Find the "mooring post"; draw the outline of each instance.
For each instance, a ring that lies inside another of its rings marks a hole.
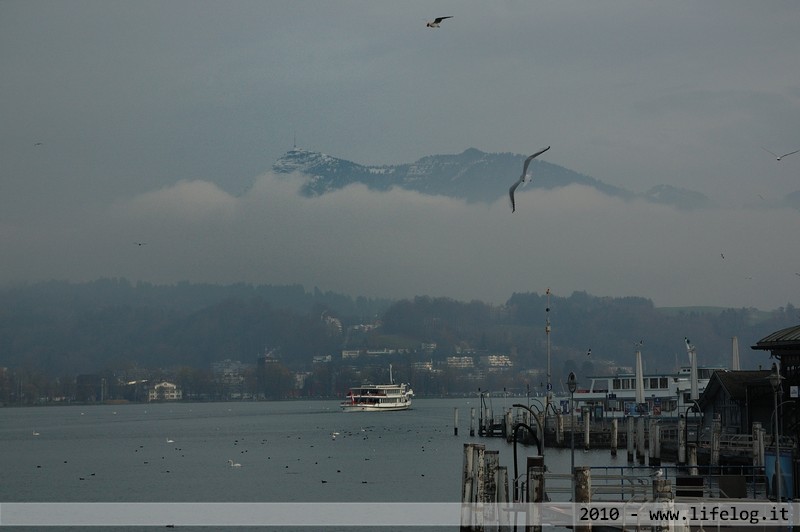
[[[681,415],[678,421],[678,456],[677,465],[686,465],[686,439],[687,421],[685,417]]]
[[[650,465],[657,466],[661,466],[661,425],[656,422],[653,427],[655,433],[654,442],[654,446],[653,461]]]
[[[671,484],[670,480],[663,478],[654,478],[652,483],[653,493],[653,500],[657,502],[673,499]]]
[[[591,471],[589,466],[578,466],[573,470],[575,490],[572,499],[576,504],[587,503],[591,503]],[[577,532],[589,532],[592,526],[578,526],[573,523],[573,529]]]
[[[627,429],[626,434],[627,456],[627,463],[634,463],[634,420],[632,416],[627,416]]]
[[[525,500],[529,503],[533,503],[528,506],[529,510],[527,515],[526,532],[541,532],[542,528],[541,523],[540,505],[545,499],[545,469],[543,456],[527,457],[526,470],[527,474]]]
[[[590,411],[588,407],[582,409],[582,413],[584,422],[584,449],[588,451],[590,448],[590,436],[591,420],[590,422],[591,415]]]
[[[611,440],[610,442],[611,456],[615,458],[617,456],[618,438],[618,418],[613,418],[611,422]]]
[[[645,431],[644,418],[640,416],[637,419],[637,427],[636,452],[639,464],[641,465],[645,464]]]
[[[688,456],[687,460],[687,464],[689,467],[689,474],[693,476],[698,475],[697,460],[697,443],[691,443],[686,447],[688,447],[687,452]]]
[[[470,413],[470,437],[474,437],[475,435],[475,408],[471,406]]]
[[[458,436],[458,407],[454,407],[454,436]]]
[[[497,507],[498,493],[499,489],[498,484],[499,450],[486,450],[484,454],[485,466],[485,471],[484,480],[485,488],[483,492],[483,497],[478,501],[486,503],[483,508],[483,517],[485,521],[481,523],[485,526],[487,520],[490,526],[498,522]]]
[[[719,414],[715,414],[712,424],[711,454],[710,461],[710,465],[715,468],[719,465],[720,450],[721,444],[721,419]]]
[[[649,447],[648,451],[649,465],[655,467],[660,466],[661,462],[660,457],[660,426],[657,420],[653,419],[649,419],[649,432],[648,437]]]
[[[564,416],[558,415],[560,416],[556,416],[556,441],[559,446],[563,444],[564,440]]]
[[[764,441],[762,427],[760,422],[753,422],[752,427],[753,465],[756,467],[763,467],[764,461]]]
[[[496,500],[498,512],[497,518],[498,524],[498,531],[509,531],[509,512],[505,511],[508,502],[509,502],[508,479],[508,471],[507,466],[499,466],[497,469],[496,481],[497,489],[497,493]]]
[[[464,443],[464,450],[462,476],[462,495],[461,518],[461,532],[468,532],[472,531],[473,519],[473,504],[475,501],[475,465],[474,461],[475,455],[475,446],[478,444]]]
[[[484,532],[484,524],[483,503],[486,498],[486,474],[487,472],[485,454],[487,449],[482,445],[476,445],[473,449],[473,461],[475,470],[474,477],[474,482],[475,486],[474,493],[474,501],[477,510],[472,513],[472,532]]]

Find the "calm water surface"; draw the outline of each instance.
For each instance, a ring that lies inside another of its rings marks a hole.
[[[76,406],[0,409],[0,502],[459,502],[464,444],[473,440],[500,451],[500,459],[513,475],[513,447],[500,438],[469,438],[469,411],[478,402],[465,399],[417,400],[409,411],[382,413],[341,413],[336,401]],[[570,450],[546,449],[547,465],[552,472],[569,471]],[[576,453],[576,465],[609,465],[609,452]],[[518,447],[520,468],[535,448]],[[459,436],[453,436],[454,409],[459,408]],[[228,467],[228,459],[241,464],[239,468]]]

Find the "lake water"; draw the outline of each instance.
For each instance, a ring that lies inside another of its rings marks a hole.
[[[513,447],[500,438],[469,437],[469,411],[479,407],[475,399],[417,399],[409,411],[378,413],[340,412],[337,401],[145,404],[0,409],[0,502],[305,502],[459,502],[464,442],[479,442],[500,451],[500,461],[513,475]],[[546,449],[546,465],[551,472],[569,472],[570,450]],[[575,454],[576,465],[610,465],[608,450]],[[525,456],[536,454],[535,448],[518,447],[519,467],[525,463]],[[454,409],[459,408],[459,436],[453,436]],[[613,465],[626,465],[624,448]],[[231,469],[228,459],[242,465]]]

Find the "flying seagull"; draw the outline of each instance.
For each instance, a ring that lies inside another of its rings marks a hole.
[[[800,149],[781,155],[779,155],[763,147],[761,148],[763,149],[772,155],[775,156],[777,161],[781,161],[782,159],[783,158],[796,153],[800,152]]]
[[[531,161],[536,157],[541,154],[550,149],[550,145],[544,149],[534,154],[527,157],[524,163],[522,175],[520,177],[517,182],[512,185],[509,190],[509,195],[511,203],[512,212],[515,212],[515,202],[514,193],[516,189],[519,185],[525,181],[526,176],[528,167]]]
[[[138,242],[134,242],[135,245],[142,246],[146,244],[146,242],[140,242],[136,241]]]
[[[445,16],[443,17],[438,17],[433,20],[434,21],[429,21],[426,23],[426,27],[435,28],[439,28],[442,21],[446,19],[453,18],[453,16]]]

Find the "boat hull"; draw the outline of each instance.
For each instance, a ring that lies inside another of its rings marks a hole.
[[[406,403],[398,405],[382,406],[344,403],[340,405],[343,412],[369,412],[392,411],[400,411],[409,409],[411,405],[410,401],[406,402]]]

